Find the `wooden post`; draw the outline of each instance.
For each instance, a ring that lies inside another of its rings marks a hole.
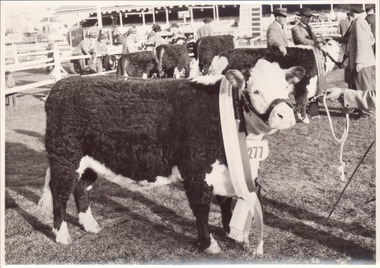
[[[145,18],[145,14],[144,10],[141,11],[143,23],[144,27],[146,25]]]
[[[155,20],[155,9],[156,8],[152,7],[152,13],[153,23],[154,25],[156,21]]]
[[[52,73],[55,79],[55,81],[62,79],[61,68],[61,59],[60,52],[58,48],[58,46],[55,42],[55,44],[53,44],[53,48],[54,54],[53,59],[54,57],[54,69]]]
[[[165,9],[166,21],[166,23],[169,24],[169,11],[167,6]]]
[[[120,26],[123,27],[123,18],[121,10],[119,13],[120,22]]]
[[[187,8],[190,10],[191,24],[193,25],[194,23],[193,8],[191,7]]]
[[[102,27],[103,29],[102,18],[101,8],[99,4],[97,6],[97,16],[98,26],[101,31]]]

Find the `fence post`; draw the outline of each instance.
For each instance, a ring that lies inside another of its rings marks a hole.
[[[15,64],[19,64],[20,62],[18,56],[18,52],[17,45],[13,44],[12,45],[12,54],[15,60]]]
[[[54,43],[53,45],[54,57],[53,55],[54,61],[54,69],[52,73],[55,79],[55,81],[62,79],[61,66],[61,59],[60,52],[56,43]]]

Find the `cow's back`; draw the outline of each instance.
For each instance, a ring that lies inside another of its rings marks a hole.
[[[206,150],[211,138],[217,143],[221,143],[218,100],[218,86],[202,89],[185,79],[146,80],[142,79],[124,79],[116,77],[74,77],[58,81],[52,89],[46,103],[47,122],[46,131],[46,150],[50,155],[67,154],[65,157],[70,158],[73,154],[75,160],[87,154],[102,163],[107,163],[114,172],[136,179],[150,179],[158,175],[167,175],[173,164],[183,165],[181,170],[192,172],[190,167],[185,166],[187,161],[196,159],[194,148]]]

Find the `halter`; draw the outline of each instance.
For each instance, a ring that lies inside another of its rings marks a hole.
[[[259,113],[253,106],[250,99],[248,91],[244,91],[241,97],[241,101],[242,105],[246,112],[252,111],[250,112],[252,112],[256,115],[264,122],[268,125],[268,120],[271,113],[275,106],[283,102],[289,105],[289,107],[293,109],[293,106],[288,99],[278,98],[274,100],[273,100],[265,112],[266,113]]]

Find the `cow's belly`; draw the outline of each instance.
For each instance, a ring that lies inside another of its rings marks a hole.
[[[229,171],[226,165],[222,164],[217,160],[212,166],[212,170],[210,173],[206,174],[206,180],[205,178],[206,183],[210,186],[213,186],[213,194],[216,195],[232,197],[236,195],[231,179]]]

